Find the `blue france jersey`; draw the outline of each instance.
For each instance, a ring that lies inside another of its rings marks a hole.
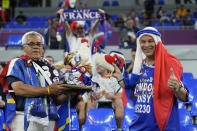
[[[143,68],[141,70],[141,74],[137,83],[136,84],[134,91],[134,98],[135,110],[135,114],[133,118],[133,122],[129,129],[132,131],[159,131],[154,112],[153,97],[153,85],[154,71],[154,67],[148,67],[144,65],[143,64]],[[175,99],[173,107],[172,112],[165,130],[166,131],[170,130],[175,131],[179,130],[178,104],[177,103],[176,99]]]

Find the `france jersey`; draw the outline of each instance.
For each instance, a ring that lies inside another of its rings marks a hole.
[[[134,98],[135,110],[135,114],[133,117],[133,121],[130,127],[130,130],[133,131],[159,131],[159,128],[157,124],[154,112],[153,97],[153,90],[154,92],[153,86],[154,70],[154,66],[149,66],[143,65],[141,70],[141,74],[138,81],[137,82],[134,91]],[[175,99],[172,111],[167,125],[165,130],[175,131],[179,130],[179,123],[178,108],[178,104],[176,100],[177,99]]]

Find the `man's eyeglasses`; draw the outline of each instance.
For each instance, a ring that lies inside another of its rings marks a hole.
[[[25,44],[31,47],[36,46],[34,45],[41,47],[44,45],[40,42],[35,42],[37,43],[33,42],[29,42],[31,43],[27,43]]]

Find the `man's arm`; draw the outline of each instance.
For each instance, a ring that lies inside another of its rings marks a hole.
[[[101,20],[102,19],[98,19],[98,21],[97,19],[90,31],[90,35],[93,36],[95,35],[96,31],[97,28]],[[105,11],[100,9],[99,8],[99,13],[103,14],[104,16],[105,12]]]
[[[44,95],[53,94],[58,95],[63,93],[66,89],[66,88],[61,86],[61,84],[60,86],[61,82],[58,82],[54,83],[47,87],[37,87],[25,84],[21,81],[18,81],[11,83],[11,87],[12,87],[16,95],[24,96],[25,97],[35,97]]]

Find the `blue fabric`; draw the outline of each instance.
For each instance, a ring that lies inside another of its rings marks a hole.
[[[7,102],[6,100],[5,111],[5,123],[8,128],[10,127],[11,122],[15,115],[15,103],[8,103],[8,101]],[[7,99],[7,100],[9,99],[13,99],[9,93],[8,92]]]
[[[29,79],[29,76],[25,65],[27,65],[25,60],[19,59],[14,63],[14,65],[9,74],[8,75],[8,76],[12,76],[17,78],[23,82],[25,84],[32,85],[37,87],[41,86],[40,85],[38,81],[34,67],[32,65],[28,67],[30,75],[32,80]],[[46,107],[44,107],[43,103],[43,99],[39,97],[37,98],[26,98],[25,101],[25,106],[24,113],[25,121],[24,126],[25,130],[27,130],[29,123],[27,120],[27,116],[29,108],[29,107],[33,107],[30,110],[31,115],[42,117],[44,117],[46,116],[46,112],[45,111]],[[55,104],[50,104],[46,105],[50,108],[47,109],[52,109],[56,108]],[[48,86],[47,82],[46,85],[47,86]],[[33,105],[31,104],[34,103]],[[49,107],[52,106],[54,107]]]
[[[75,21],[86,20],[84,21],[89,20],[95,20],[104,16],[100,15],[98,9],[71,9],[67,10],[69,9],[65,10],[64,11],[63,13],[60,17],[61,22],[66,21]]]
[[[138,37],[142,34],[147,33],[153,34],[158,36],[161,37],[161,34],[158,32],[153,30],[149,30],[148,29],[144,30],[141,30],[137,32],[136,37]]]
[[[141,70],[142,75],[140,75],[135,87],[134,94],[135,113],[134,117],[135,119],[131,125],[130,128],[130,130],[135,131],[142,131],[140,130],[147,131],[159,131],[158,125],[157,125],[154,112],[153,97],[153,84],[154,72],[154,68],[148,67],[144,65],[143,64],[143,68]],[[174,99],[174,103],[171,115],[165,130],[168,131],[173,130],[178,131],[180,126],[179,123],[178,108],[178,104],[176,99]]]
[[[58,110],[58,115],[59,113],[60,118],[57,122],[58,131],[61,127],[62,130],[60,131],[68,131],[69,129],[69,125],[70,124],[66,123],[66,121],[68,117],[68,101],[67,101],[63,104],[62,104]]]
[[[4,117],[4,113],[2,109],[0,109],[0,131],[4,130],[3,129]]]

